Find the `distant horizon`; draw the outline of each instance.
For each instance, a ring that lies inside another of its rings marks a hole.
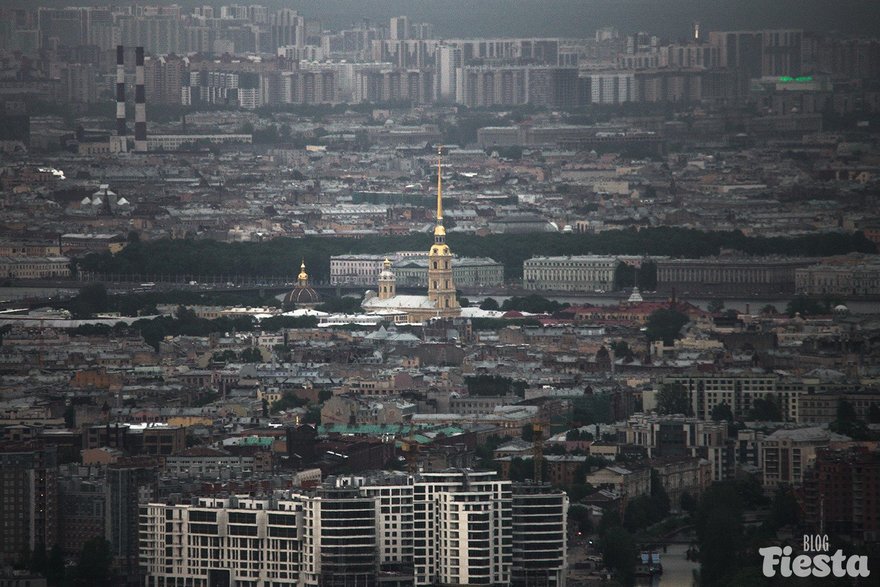
[[[876,21],[880,13],[877,0],[779,0],[769,3],[764,0],[737,0],[725,2],[720,0],[356,0],[250,0],[243,2],[212,0],[154,0],[137,3],[143,5],[179,5],[187,9],[202,5],[262,4],[272,9],[289,8],[297,10],[309,20],[323,20],[325,28],[341,29],[363,20],[383,21],[393,16],[409,16],[414,22],[429,22],[435,26],[436,37],[525,36],[542,36],[580,38],[591,37],[596,29],[606,26],[616,27],[623,34],[642,31],[674,40],[687,37],[693,21],[700,21],[703,31],[773,28],[793,28],[854,35],[877,36]],[[120,0],[45,0],[41,1],[7,0],[6,6],[12,8],[121,5]]]

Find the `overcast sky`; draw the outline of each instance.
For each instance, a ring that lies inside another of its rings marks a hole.
[[[283,6],[298,9],[305,17],[323,19],[328,27],[338,28],[366,18],[383,20],[396,15],[409,15],[414,21],[434,22],[438,34],[444,36],[557,36],[576,37],[591,36],[596,28],[606,25],[616,26],[624,32],[643,30],[669,37],[687,36],[692,21],[700,20],[705,30],[791,27],[826,31],[835,30],[850,34],[877,35],[880,18],[880,0],[239,0],[235,1],[193,0],[151,0],[141,4],[177,4],[188,7],[195,5],[262,4],[275,8]],[[0,4],[25,6],[42,5],[87,5],[114,4],[109,0],[0,0]]]

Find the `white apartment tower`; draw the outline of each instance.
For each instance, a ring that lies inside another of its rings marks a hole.
[[[331,478],[316,490],[276,492],[270,497],[195,498],[191,504],[173,505],[158,502],[140,505],[140,542],[141,564],[148,587],[208,587],[215,585],[262,587],[342,586],[407,585],[528,585],[565,586],[567,496],[546,486],[521,485],[497,478],[495,471],[450,470],[412,475],[396,472],[379,472],[361,476]]]
[[[463,65],[462,50],[459,46],[442,45],[437,47],[437,74],[438,78],[435,84],[438,99],[442,101],[448,100],[451,101],[456,99],[457,77],[460,69]]]

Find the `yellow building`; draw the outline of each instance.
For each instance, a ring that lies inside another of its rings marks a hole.
[[[438,172],[436,224],[434,230],[434,241],[428,254],[428,291],[426,296],[418,295],[397,295],[396,290],[396,281],[392,270],[390,261],[386,259],[378,281],[378,293],[369,291],[361,306],[366,313],[385,315],[396,322],[419,323],[438,317],[452,317],[459,316],[461,311],[457,298],[452,269],[452,253],[446,242],[446,232],[443,223],[442,194],[442,148],[438,148]]]

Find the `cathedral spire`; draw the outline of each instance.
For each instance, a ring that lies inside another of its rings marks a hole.
[[[437,172],[438,176],[437,181],[437,203],[435,235],[445,234],[445,230],[443,226],[442,195],[442,145],[438,145],[438,155]]]

